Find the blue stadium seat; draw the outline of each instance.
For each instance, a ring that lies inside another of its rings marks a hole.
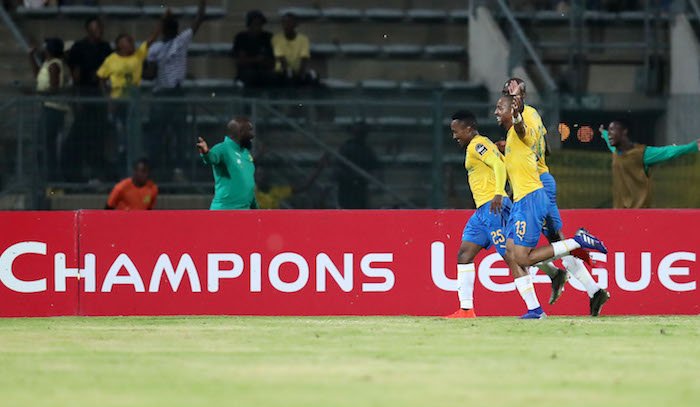
[[[232,43],[228,42],[219,42],[215,43],[210,43],[209,46],[209,52],[216,54],[223,55],[230,55],[232,52]]]
[[[312,43],[310,46],[310,51],[312,55],[321,56],[332,56],[338,53],[340,49],[338,45],[330,43]]]
[[[590,21],[615,21],[618,17],[616,13],[599,11],[591,10],[585,10],[584,13],[584,19]]]
[[[205,18],[211,19],[214,18],[221,18],[226,16],[226,10],[222,7],[216,7],[207,5],[205,12]],[[181,7],[182,16],[193,17],[197,16],[198,6],[184,6],[186,7]]]
[[[357,88],[357,82],[353,81],[339,79],[327,78],[321,80],[321,83],[330,89],[337,90],[349,90]]]
[[[423,47],[418,45],[408,44],[397,44],[395,45],[384,45],[382,48],[383,53],[390,57],[406,57],[419,56],[423,51]]]
[[[105,5],[100,8],[104,14],[109,16],[118,17],[136,16],[141,15],[143,11],[141,7],[131,6]]]
[[[442,81],[441,84],[442,88],[446,90],[475,90],[479,89],[484,86],[476,82],[470,81]]]
[[[142,14],[151,17],[160,17],[164,15],[168,7],[164,5],[158,6],[142,6]],[[178,7],[170,7],[172,14],[179,17],[182,15],[182,9]]]
[[[466,47],[458,45],[442,44],[438,45],[430,45],[425,47],[425,51],[428,56],[434,58],[446,57],[455,58],[467,57]]]
[[[468,9],[457,9],[449,11],[449,18],[454,22],[466,23],[469,19],[470,13]]]
[[[368,90],[393,90],[398,89],[399,83],[393,80],[373,79],[366,80],[361,80],[360,85],[363,89]]]
[[[340,50],[344,55],[351,56],[374,56],[378,54],[381,48],[377,45],[369,44],[340,44]]]
[[[542,10],[535,12],[535,18],[537,21],[548,22],[550,21],[555,22],[561,22],[568,21],[570,17],[568,13],[562,13],[558,11],[554,10]]]
[[[412,91],[428,91],[438,89],[439,85],[434,82],[426,81],[401,81],[399,87],[401,90]]]
[[[360,9],[348,8],[325,8],[321,10],[321,15],[325,18],[331,20],[354,21],[360,20],[362,17],[362,12]]]
[[[365,15],[368,19],[382,21],[402,21],[405,17],[405,13],[402,9],[382,8],[370,8],[365,10]]]
[[[69,17],[83,17],[100,14],[101,10],[99,6],[92,6],[70,5],[62,6],[59,9],[60,14]]]
[[[212,50],[209,43],[191,43],[189,46],[188,50],[188,54],[193,55],[202,55],[210,53]],[[230,51],[231,47],[229,44],[229,49]]]
[[[58,7],[29,8],[23,6],[19,6],[16,10],[17,14],[26,17],[37,17],[41,18],[52,17],[57,15],[59,11]]]

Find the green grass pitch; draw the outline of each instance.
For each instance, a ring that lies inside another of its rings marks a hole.
[[[171,317],[0,319],[0,405],[5,406],[462,406],[700,406],[700,316],[668,316],[664,317],[553,317],[540,321],[520,321],[514,318],[482,318],[474,320],[450,320],[422,317]]]

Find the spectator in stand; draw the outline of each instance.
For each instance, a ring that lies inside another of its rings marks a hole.
[[[52,102],[44,102],[42,106],[40,123],[40,135],[42,157],[38,160],[43,166],[45,178],[52,181],[57,180],[59,172],[59,148],[66,113],[70,110],[66,103]],[[47,38],[42,45],[40,59],[44,61],[40,67],[37,63],[36,47],[30,50],[30,62],[37,81],[36,89],[39,94],[49,96],[59,94],[65,87],[65,72],[63,59],[64,49],[64,42],[58,38]]]
[[[312,84],[317,81],[317,74],[309,68],[310,54],[310,46],[309,39],[306,35],[298,33],[296,30],[298,23],[295,15],[291,13],[287,13],[282,18],[281,22],[283,31],[274,35],[272,39],[273,52],[276,60],[275,71],[276,75],[280,78],[280,83],[286,86],[302,86]]]
[[[158,193],[158,187],[151,179],[151,167],[150,163],[147,159],[143,158],[135,163],[133,167],[133,174],[131,178],[127,178],[118,183],[113,189],[106,204],[105,209],[132,210],[150,210],[154,207]]]
[[[633,208],[649,208],[651,204],[651,181],[649,175],[649,168],[654,164],[675,158],[683,155],[700,151],[700,139],[681,146],[674,145],[657,147],[634,143],[629,139],[629,126],[625,120],[616,120],[610,123],[608,131],[601,125],[599,131],[613,154],[612,165],[612,173],[613,205],[614,209]]]
[[[271,40],[273,34],[263,30],[263,26],[267,21],[263,13],[258,10],[252,10],[247,13],[246,18],[246,22],[247,30],[240,32],[235,36],[233,46],[233,56],[236,60],[237,72],[237,79],[243,82],[246,87],[258,88],[270,86],[274,84],[274,57]]]
[[[81,178],[85,166],[88,172],[88,178],[104,178],[105,144],[107,129],[105,125],[107,121],[107,104],[91,102],[86,103],[78,102],[75,106],[75,119],[67,145],[72,146],[66,152],[64,163],[69,164],[64,166],[64,173],[68,179],[74,181]],[[96,16],[91,16],[85,22],[86,37],[74,43],[68,54],[67,62],[71,69],[75,94],[82,97],[97,97],[101,95],[99,81],[96,72],[112,51],[110,44],[103,40],[104,23]]]
[[[227,126],[229,134],[222,142],[215,145],[210,149],[205,140],[200,137],[196,145],[205,164],[211,165],[213,170],[215,185],[214,197],[210,207],[211,210],[248,209],[260,209],[255,194],[255,180],[254,175],[255,167],[251,153],[252,141],[256,135],[254,124],[246,118],[237,118],[230,121]]]
[[[178,33],[179,27],[177,19],[167,10],[162,22],[162,41],[155,42],[150,48],[147,58],[147,71],[148,77],[155,77],[155,85],[153,89],[153,96],[160,97],[176,98],[184,100],[184,92],[181,85],[185,78],[187,66],[187,51],[192,40],[204,19],[206,4],[206,0],[200,0],[196,17],[190,28]],[[180,167],[184,161],[184,132],[186,128],[186,108],[184,104],[176,103],[154,103],[151,114],[152,126],[148,141],[148,150],[151,158],[157,168],[173,168],[173,179],[183,179],[182,171]]]
[[[160,33],[163,24],[159,20],[157,25],[146,41],[136,50],[133,38],[128,34],[123,33],[118,35],[115,41],[116,51],[109,55],[97,71],[97,75],[100,80],[100,86],[104,95],[108,95],[111,101],[123,101],[129,98],[132,92],[140,86],[144,62],[148,53],[148,47],[153,43]],[[125,155],[127,139],[126,125],[130,115],[127,103],[109,103],[109,111],[117,129],[117,152],[121,155]],[[111,83],[108,91],[107,79]]]
[[[304,180],[299,180],[293,185],[288,185],[269,182],[266,170],[264,168],[257,167],[255,171],[255,193],[257,201],[261,209],[280,209],[284,207],[287,200],[298,194],[308,191],[320,175],[323,170],[329,163],[329,154],[322,155],[316,167],[310,175]]]
[[[364,209],[368,208],[369,202],[369,191],[368,180],[363,176],[342,163],[336,168],[335,177],[338,187],[338,203],[341,209]],[[376,177],[380,168],[380,164],[374,152],[366,142],[367,130],[366,126],[362,125],[357,125],[353,131],[354,135],[341,145],[339,153],[352,162],[367,172]]]

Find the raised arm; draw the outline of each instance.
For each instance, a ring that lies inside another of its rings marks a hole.
[[[512,111],[513,122],[513,126],[515,129],[517,135],[522,139],[527,135],[526,127],[524,122],[520,111],[521,109],[520,103],[518,102],[518,98],[513,98],[511,107]]]
[[[163,25],[163,21],[162,19],[158,19],[156,25],[150,34],[146,41],[147,47],[149,47],[156,41],[160,34],[162,30]],[[168,12],[167,10],[166,13]]]
[[[687,154],[700,151],[700,139],[681,146],[672,145],[659,147],[649,146],[645,149],[643,160],[644,162],[645,169],[654,164],[672,159]]]
[[[205,16],[206,4],[206,0],[200,0],[198,6],[197,14],[195,19],[191,27],[193,34],[197,34],[196,33],[204,20]]]
[[[601,124],[599,128],[600,134],[601,132],[601,136],[605,141],[607,146],[611,152],[615,152],[615,147],[611,146],[609,140],[608,135],[608,131],[604,128],[605,127]]]

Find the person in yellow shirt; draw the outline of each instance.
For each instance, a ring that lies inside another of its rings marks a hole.
[[[505,192],[506,170],[503,157],[494,143],[479,133],[477,120],[472,112],[461,110],[453,115],[451,125],[452,137],[462,148],[466,148],[465,163],[469,184],[477,209],[465,225],[462,236],[462,241],[458,254],[458,295],[460,303],[460,309],[444,318],[476,318],[473,308],[473,294],[476,271],[474,259],[481,250],[493,246],[502,257],[505,253],[506,243],[504,231],[505,223],[508,218],[512,203]]]
[[[136,50],[134,40],[129,34],[123,33],[118,35],[115,41],[116,51],[110,54],[103,62],[96,72],[103,94],[109,97],[111,101],[127,98],[132,90],[140,86],[144,62],[148,53],[148,48],[156,39],[159,35],[162,27],[162,21],[159,20],[156,27],[145,42]],[[109,118],[115,125],[117,129],[117,148],[120,155],[125,154],[127,137],[125,130],[129,115],[128,105],[124,103],[109,103]]]
[[[513,205],[506,228],[506,250],[504,258],[512,273],[516,287],[527,306],[528,312],[520,318],[525,319],[539,319],[547,317],[540,305],[535,293],[531,275],[526,270],[531,266],[543,261],[551,261],[556,258],[560,258],[571,253],[578,257],[586,257],[577,249],[592,249],[607,253],[607,249],[602,242],[582,228],[578,230],[575,237],[557,242],[547,246],[536,247],[546,219],[552,209],[537,170],[538,155],[533,147],[537,144],[537,136],[535,130],[525,124],[521,112],[520,99],[507,94],[500,98],[494,113],[499,124],[508,130],[505,151],[505,164],[513,191]]]
[[[316,76],[315,72],[309,69],[310,53],[310,42],[307,36],[296,31],[298,24],[295,14],[287,13],[282,18],[281,22],[283,31],[272,36],[272,44],[275,60],[275,72],[281,79],[281,83],[287,86],[300,86],[312,84],[316,81]]]
[[[526,84],[521,78],[510,78],[503,86],[503,95],[513,95],[518,101],[525,126],[534,130],[536,137],[536,142],[533,148],[538,158],[537,163],[537,170],[541,182],[549,200],[550,211],[546,219],[542,232],[550,243],[566,239],[562,231],[563,225],[556,200],[556,192],[557,188],[555,178],[550,174],[544,158],[549,152],[546,140],[547,131],[539,114],[536,109],[524,103],[526,96]],[[593,279],[583,261],[573,256],[563,256],[562,263],[567,270],[559,269],[550,262],[539,263],[537,267],[550,277],[552,284],[552,290],[548,304],[553,304],[561,296],[565,284],[569,277],[569,273],[584,286],[589,298],[590,316],[598,316],[603,305],[610,297],[608,291],[600,287]],[[530,271],[536,272],[536,269]]]

